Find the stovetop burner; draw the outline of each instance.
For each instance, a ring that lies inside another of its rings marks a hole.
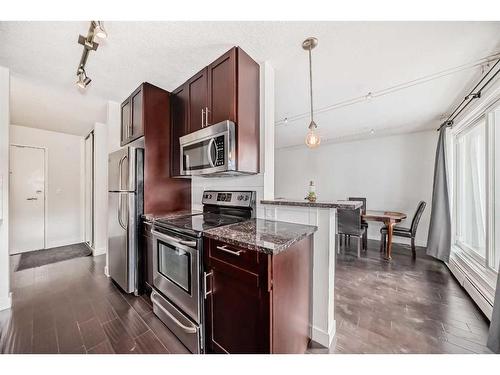
[[[215,213],[200,213],[202,214],[189,215],[178,217],[171,219],[156,219],[154,222],[155,226],[162,228],[174,230],[197,236],[201,236],[204,231],[217,227],[237,223],[248,219],[244,217],[233,216]]]

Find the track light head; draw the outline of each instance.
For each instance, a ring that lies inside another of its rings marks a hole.
[[[104,21],[93,21],[95,26],[94,31],[94,35],[98,37],[99,38],[103,39],[107,38],[107,33],[104,27],[103,22]]]
[[[76,81],[76,85],[81,88],[84,89],[86,89],[89,84],[90,84],[91,80],[86,74],[84,69],[82,68],[80,68],[77,75],[78,76],[78,80]]]

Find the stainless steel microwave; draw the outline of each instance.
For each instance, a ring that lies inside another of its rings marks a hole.
[[[236,147],[236,128],[234,123],[228,120],[206,127],[184,136],[179,139],[180,145],[180,175],[214,175],[237,174]]]

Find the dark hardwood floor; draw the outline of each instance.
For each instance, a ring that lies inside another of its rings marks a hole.
[[[104,275],[105,256],[79,258],[12,273],[13,307],[9,310],[0,311],[0,353],[182,353],[189,353],[179,340],[153,314],[150,300],[147,296],[136,297],[124,294]],[[16,258],[12,257],[11,262],[16,263]],[[15,264],[10,268],[15,270]]]
[[[396,244],[393,247],[393,258],[391,262],[387,262],[382,259],[379,252],[379,242],[370,240],[367,253],[362,252],[360,260],[356,258],[355,240],[351,240],[351,248],[341,250],[341,254],[337,256],[335,280],[335,317],[337,326],[336,343],[330,351],[337,353],[490,353],[486,346],[489,322],[452,275],[445,264],[425,255],[425,249],[419,247],[416,261],[412,261],[411,252],[408,246]]]
[[[354,240],[350,249],[344,250],[337,257],[335,281],[335,315],[337,326],[336,340],[330,349],[310,348],[310,353],[490,353],[485,346],[488,329],[488,322],[466,293],[452,276],[445,265],[425,255],[422,248],[418,250],[417,260],[413,263],[408,247],[395,244],[391,263],[385,262],[380,256],[377,241],[369,241],[369,250],[357,260]],[[146,296],[136,297],[124,294],[103,274],[105,256],[79,258],[12,273],[13,308],[0,312],[0,353],[188,353],[187,349],[175,337],[153,314],[150,301]]]

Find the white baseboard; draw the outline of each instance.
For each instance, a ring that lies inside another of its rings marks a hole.
[[[104,274],[108,277],[110,277],[109,273],[108,266],[105,266],[104,269]]]
[[[327,332],[317,327],[313,326],[312,327],[312,335],[311,339],[317,343],[318,343],[328,348],[330,347],[335,337],[336,329],[336,322],[334,319],[330,332]]]
[[[0,298],[0,311],[11,308],[12,304],[12,293],[8,293],[8,295]]]

